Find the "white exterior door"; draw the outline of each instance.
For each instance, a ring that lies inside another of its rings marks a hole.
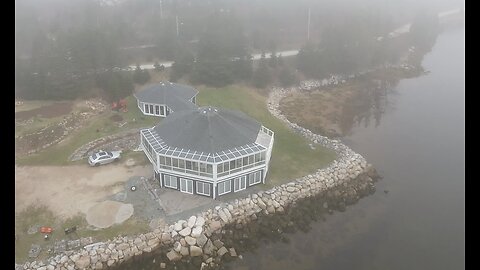
[[[180,178],[180,191],[186,193],[193,194],[193,181],[188,179]]]
[[[234,181],[234,192],[241,191],[239,190],[244,190],[246,187],[246,176],[241,176],[243,177],[235,178]]]

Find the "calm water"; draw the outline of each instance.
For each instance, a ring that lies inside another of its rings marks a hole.
[[[236,260],[226,266],[232,269],[451,269],[465,269],[465,263],[465,120],[465,32],[464,28],[449,30],[441,34],[431,52],[424,57],[423,67],[432,73],[416,78],[403,80],[389,93],[386,108],[379,123],[363,124],[353,127],[352,134],[343,140],[373,164],[384,178],[378,183],[376,193],[347,208],[346,212],[337,212],[327,218],[325,222],[312,223],[312,229],[306,233],[297,232],[288,236],[290,243],[266,243],[250,253],[243,253],[243,260]]]

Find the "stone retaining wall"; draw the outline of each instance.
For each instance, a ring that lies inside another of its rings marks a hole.
[[[72,153],[68,160],[73,161],[83,159],[92,154],[92,153],[101,149],[106,150],[119,150],[115,147],[120,144],[122,145],[121,150],[129,149],[133,150],[133,149],[137,148],[140,143],[139,128],[133,129],[119,133],[103,137],[95,140],[83,145]]]
[[[334,189],[345,189],[344,193],[337,191],[339,196],[344,195],[352,200],[358,199],[360,192],[366,190],[374,188],[373,183],[376,172],[361,155],[356,153],[338,140],[331,140],[323,136],[315,134],[309,130],[290,122],[279,110],[279,102],[288,92],[298,88],[283,89],[279,88],[273,88],[267,101],[268,110],[275,116],[284,122],[291,128],[315,143],[334,150],[338,157],[332,164],[309,175],[295,179],[289,183],[278,186],[268,190],[249,195],[242,199],[236,199],[228,203],[223,203],[186,220],[180,220],[171,225],[156,229],[151,232],[135,236],[119,236],[110,241],[88,245],[77,251],[68,251],[63,254],[50,258],[44,262],[37,261],[18,266],[18,269],[103,269],[117,265],[131,258],[160,248],[166,255],[165,262],[161,263],[160,268],[166,268],[178,261],[194,259],[201,262],[202,267],[214,267],[226,253],[233,257],[238,255],[235,249],[227,246],[218,238],[218,234],[222,232],[227,226],[235,226],[239,228],[250,223],[261,215],[281,214],[287,208],[296,204],[299,200],[321,194]]]

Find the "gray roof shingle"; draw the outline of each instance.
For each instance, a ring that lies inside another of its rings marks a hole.
[[[261,127],[260,123],[252,118],[241,112],[224,109],[219,109],[211,107],[202,107],[194,110],[178,111],[171,114],[157,125],[153,128],[157,136],[170,147],[182,148],[182,149],[207,153],[216,153],[225,150],[249,144],[255,143],[256,139]]]
[[[157,84],[149,86],[134,95],[140,102],[144,102],[158,104],[164,104],[168,106],[171,110],[176,111],[194,109],[198,107],[189,100],[196,95],[198,91],[192,87],[184,85],[168,82],[162,82]]]

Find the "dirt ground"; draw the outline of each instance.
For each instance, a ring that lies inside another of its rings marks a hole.
[[[17,112],[15,114],[15,119],[20,121],[29,119],[38,115],[45,118],[51,118],[64,115],[69,113],[72,111],[73,103],[74,102],[63,102],[61,103],[56,103],[46,106],[30,110]]]
[[[145,166],[141,166],[127,167],[121,163],[116,164],[110,164],[98,167],[91,167],[87,165],[61,166],[15,166],[15,212],[19,212],[29,205],[41,203],[45,205],[56,214],[66,218],[74,216],[80,213],[86,213],[89,208],[99,202],[123,189],[123,184],[132,176],[150,176],[152,173],[151,165]]]

